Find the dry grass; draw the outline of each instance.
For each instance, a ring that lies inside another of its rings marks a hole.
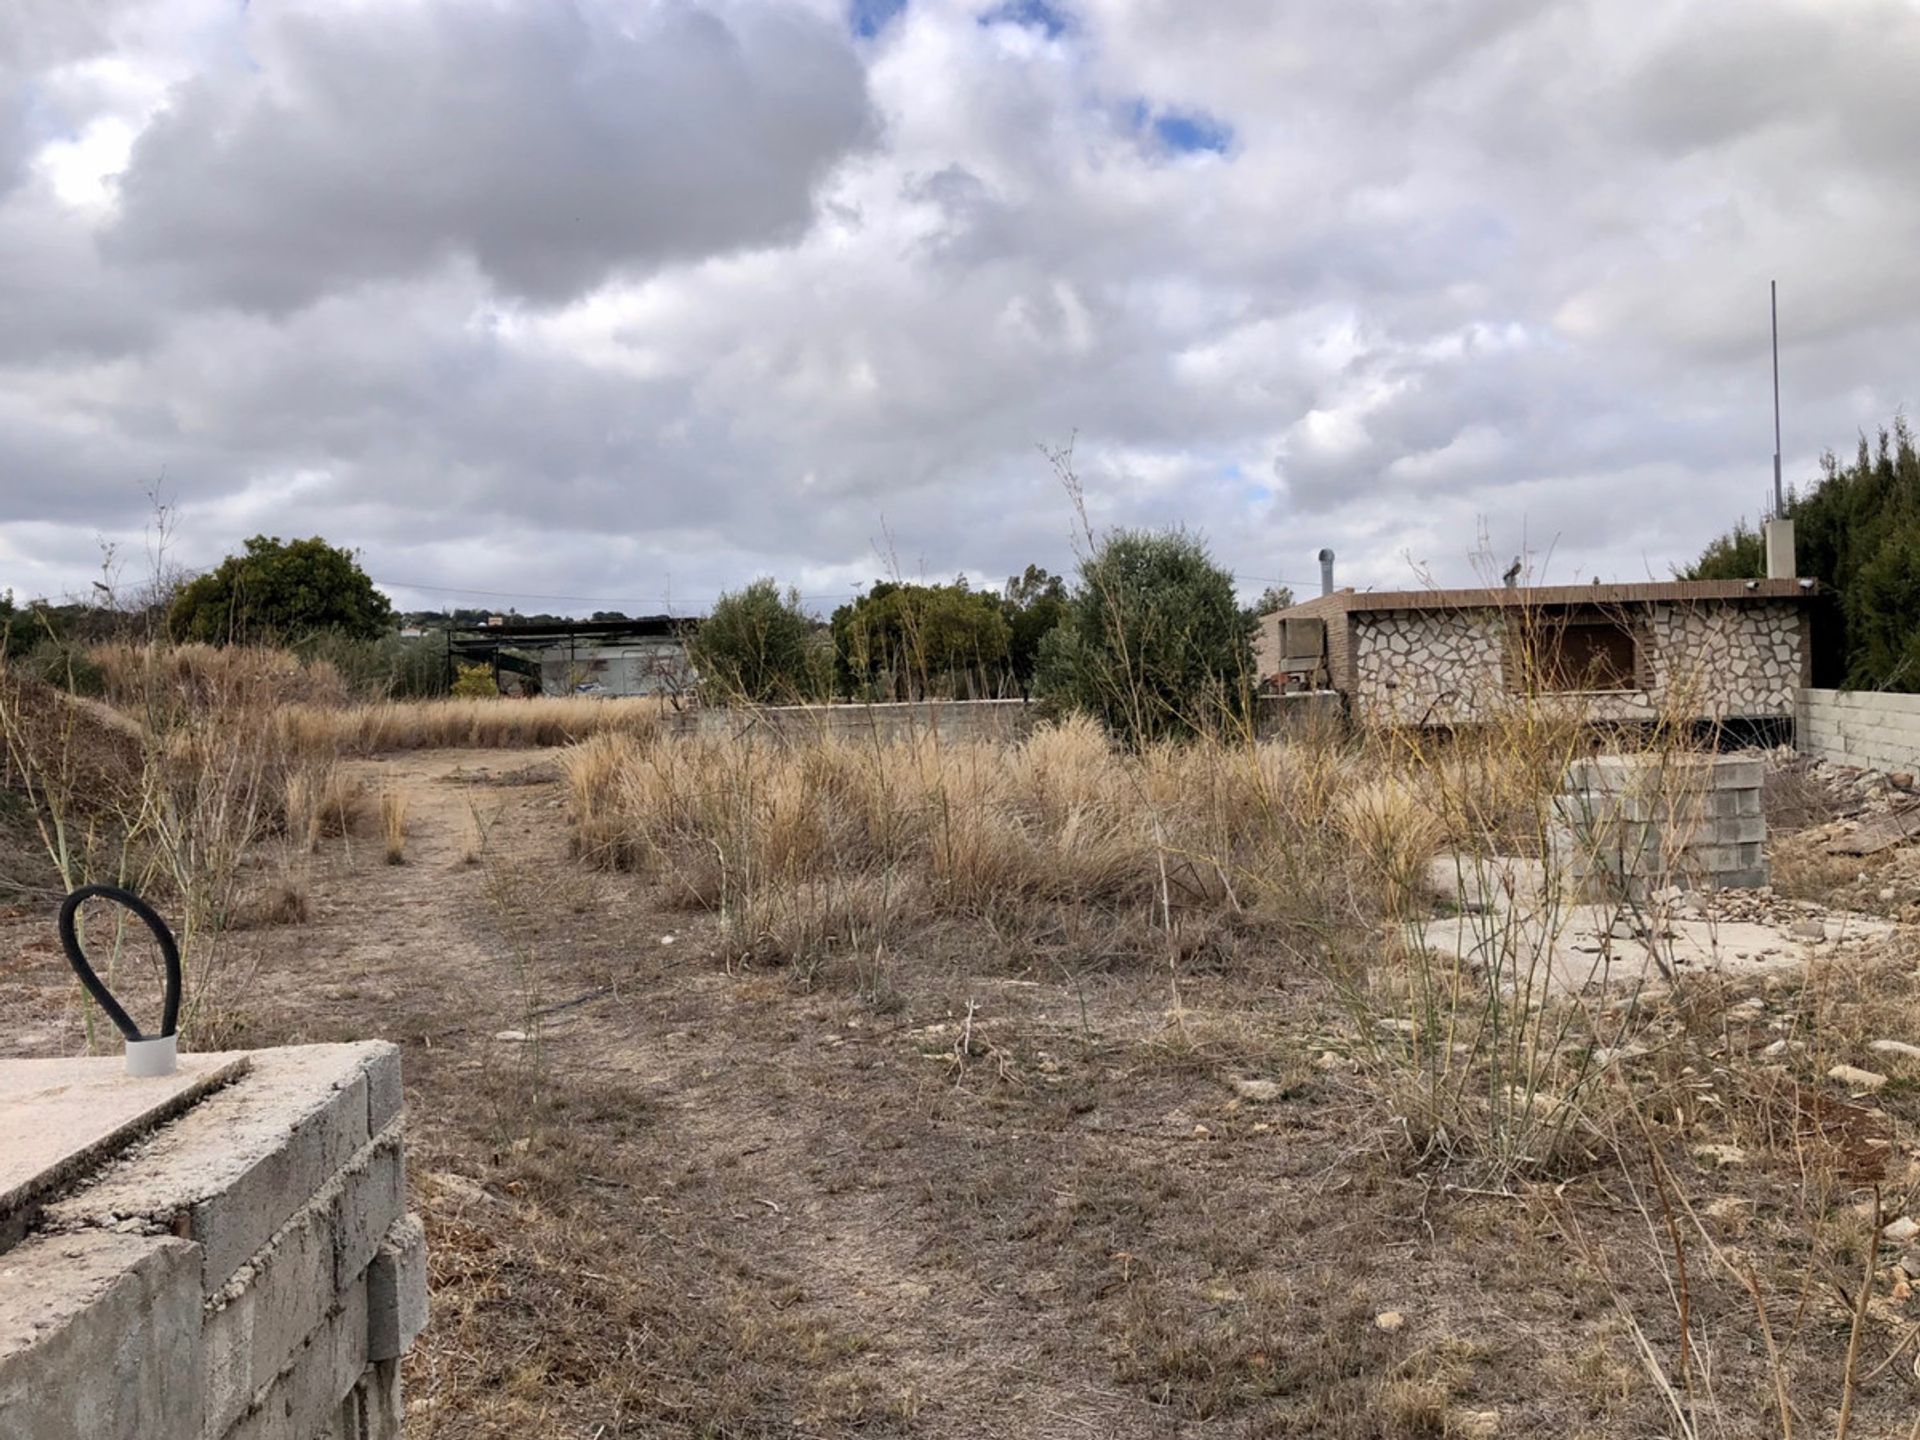
[[[1006,1433],[1411,1436],[1504,1433],[1740,1435],[1806,1433],[1904,1434],[1913,1410],[1911,1268],[1872,1219],[1920,1206],[1920,1067],[1871,1049],[1875,1040],[1917,1041],[1915,955],[1899,949],[1741,992],[1694,979],[1668,990],[1554,994],[1511,929],[1494,965],[1446,962],[1422,943],[1436,853],[1486,880],[1498,856],[1527,855],[1564,880],[1553,791],[1591,735],[1537,709],[1471,734],[1261,743],[1217,738],[1127,753],[1083,721],[1042,729],[1020,744],[672,736],[650,709],[597,700],[286,708],[265,681],[224,698],[148,706],[162,723],[92,736],[72,764],[32,772],[60,795],[75,855],[161,853],[165,835],[142,829],[100,846],[101,823],[161,776],[208,836],[252,836],[244,922],[338,926],[325,994],[288,966],[262,1039],[386,1033],[407,1039],[420,1205],[432,1225],[436,1318],[410,1376],[421,1434],[965,1434],[992,1408]],[[531,744],[573,739],[563,756],[567,862],[542,771],[490,792],[487,820],[459,791],[419,783],[426,756],[366,768],[407,775],[378,792],[385,854],[341,845],[277,877],[261,846],[314,845],[374,807],[335,757],[362,749]],[[1891,1073],[1869,1100],[1826,1079],[1834,1061]],[[217,725],[267,747],[256,783]],[[73,727],[71,706],[32,724]]]
[[[353,833],[365,820],[365,792],[363,784],[331,760],[303,764],[290,771],[285,779],[283,808],[288,837],[316,851],[324,839]]]
[[[90,647],[85,657],[97,669],[107,700],[131,714],[150,718],[158,729],[172,716],[228,703],[240,693],[268,705],[343,705],[351,692],[333,665],[325,660],[303,661],[288,650],[256,645],[156,644],[107,643]]]
[[[357,755],[430,748],[532,748],[572,743],[602,732],[645,735],[659,728],[664,703],[650,698],[618,699],[572,696],[562,697],[455,699],[347,705],[298,704],[281,710],[277,719],[283,741],[292,752],[304,755]]]
[[[817,737],[786,743],[736,737],[598,736],[563,755],[577,850],[594,863],[663,880],[676,894],[726,916],[744,954],[769,942],[790,961],[806,960],[796,940],[803,932],[884,941],[889,925],[903,915],[954,914],[1026,932],[1054,925],[1063,911],[1097,911],[1148,934],[1169,933],[1201,917],[1236,917],[1249,923],[1309,918],[1313,901],[1329,883],[1363,890],[1377,879],[1324,823],[1334,771],[1354,762],[1336,753],[1287,746],[1169,745],[1123,754],[1088,720],[1042,728],[1020,744],[946,743],[930,736],[879,743]]]
[[[312,917],[310,879],[304,873],[288,867],[269,877],[243,898],[234,922],[236,928],[275,927],[306,924]]]
[[[396,865],[404,863],[406,843],[409,800],[406,790],[389,786],[381,791],[379,805],[380,824],[386,863]]]

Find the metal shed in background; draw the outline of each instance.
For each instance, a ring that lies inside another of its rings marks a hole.
[[[677,694],[690,688],[695,678],[687,656],[686,641],[699,621],[662,615],[612,621],[503,622],[449,627],[446,633],[449,680],[455,664],[487,664],[503,691],[526,690],[551,695],[584,693],[617,696]]]

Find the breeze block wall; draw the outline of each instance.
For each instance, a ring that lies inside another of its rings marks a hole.
[[[1636,897],[1664,888],[1756,888],[1767,885],[1766,824],[1762,807],[1763,761],[1729,755],[1612,755],[1580,760],[1569,767],[1557,811],[1569,871],[1582,898],[1600,901]]]
[[[402,1415],[398,1363],[426,1319],[425,1244],[420,1222],[406,1213],[399,1053],[391,1044],[373,1042],[245,1051],[233,1079],[37,1205],[24,1238],[0,1255],[0,1437],[28,1440],[398,1440]],[[185,1064],[233,1057],[182,1056]],[[96,1064],[118,1069],[117,1055]]]
[[[1796,748],[1802,753],[1854,767],[1893,772],[1920,772],[1920,696],[1883,692],[1851,692],[1808,688],[1799,692],[1795,726]]]
[[[978,741],[1014,741],[1024,738],[1038,722],[1038,710],[1017,699],[697,708],[671,714],[666,723],[678,733],[712,736],[747,736],[801,740],[824,738],[887,742],[924,736],[954,743]]]

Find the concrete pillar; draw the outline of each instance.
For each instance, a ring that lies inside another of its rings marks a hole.
[[[1763,531],[1768,579],[1797,579],[1794,525],[1792,521],[1784,518],[1774,518],[1763,523]]]
[[[1569,871],[1584,899],[1608,901],[1668,888],[1757,888],[1769,882],[1762,797],[1763,763],[1755,758],[1713,755],[1602,756],[1576,762],[1569,769],[1559,804],[1561,832]]]

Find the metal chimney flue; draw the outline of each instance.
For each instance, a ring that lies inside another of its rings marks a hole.
[[[1334,570],[1335,552],[1329,548],[1323,548],[1317,553],[1321,569],[1321,595],[1331,595],[1334,591]]]

